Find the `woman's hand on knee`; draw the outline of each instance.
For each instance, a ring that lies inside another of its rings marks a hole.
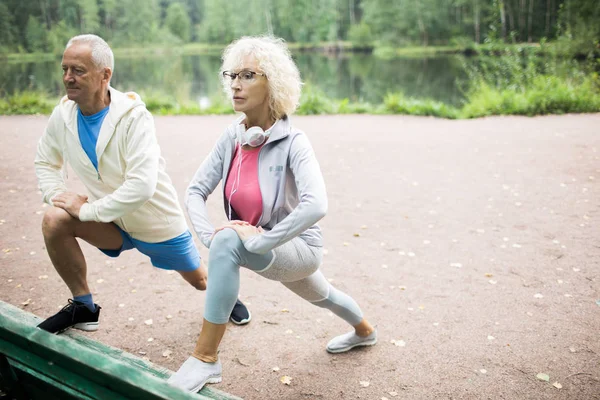
[[[220,227],[216,228],[211,237],[210,239],[211,243],[216,234],[224,229],[229,228],[234,229],[235,226],[251,226],[248,222],[239,220],[233,220],[228,223]]]
[[[229,227],[236,231],[239,237],[243,242],[248,239],[254,236],[264,233],[263,227],[256,227],[249,224],[247,225],[233,225]]]

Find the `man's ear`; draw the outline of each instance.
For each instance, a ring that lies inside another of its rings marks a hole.
[[[107,67],[106,66],[103,70],[103,77],[102,79],[103,81],[108,83],[110,80],[112,76],[112,72],[111,68]]]

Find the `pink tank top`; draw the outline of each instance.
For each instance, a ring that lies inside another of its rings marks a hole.
[[[253,225],[257,225],[262,214],[262,208],[263,206],[258,177],[258,157],[262,146],[248,150],[241,149],[238,143],[236,149],[227,179],[225,187],[225,195],[235,213],[243,220]]]

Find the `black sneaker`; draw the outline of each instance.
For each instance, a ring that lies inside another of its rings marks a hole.
[[[60,333],[71,327],[86,331],[97,331],[99,324],[99,315],[101,307],[96,304],[96,312],[91,312],[87,306],[80,302],[69,299],[68,304],[64,307],[56,314],[50,317],[38,325],[38,328],[45,330],[51,333]]]
[[[243,303],[238,299],[235,304],[230,316],[230,320],[235,324],[240,325],[245,325],[251,321],[251,313]]]

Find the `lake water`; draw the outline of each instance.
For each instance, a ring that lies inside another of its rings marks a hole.
[[[379,104],[387,92],[402,92],[409,97],[434,99],[452,105],[459,105],[463,99],[462,83],[467,78],[463,66],[463,59],[459,56],[443,56],[423,58],[397,58],[389,60],[380,59],[368,54],[344,54],[330,55],[311,53],[298,53],[294,55],[298,64],[303,81],[323,91],[328,97],[339,99],[347,98],[353,101],[360,100]],[[119,90],[134,90],[141,93],[167,95],[181,101],[194,101],[204,106],[220,95],[221,88],[219,80],[220,54],[203,54],[199,55],[170,55],[127,58],[121,55],[116,57],[115,70],[111,84]],[[60,57],[53,61],[0,63],[0,96],[28,89],[45,91],[53,95],[62,95],[64,91],[61,79]]]

